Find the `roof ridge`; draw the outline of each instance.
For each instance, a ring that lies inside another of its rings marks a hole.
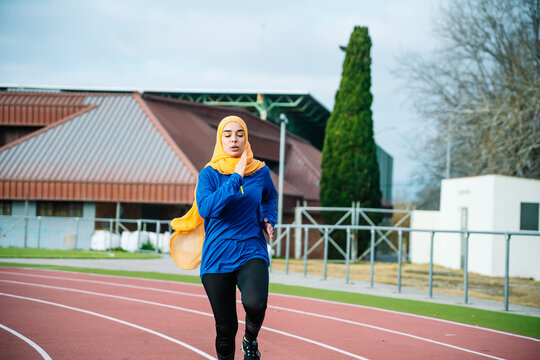
[[[132,95],[145,114],[163,137],[167,143],[173,150],[190,171],[196,180],[198,177],[198,172],[193,164],[190,160],[176,143],[161,123],[157,116],[155,116],[150,108],[149,108],[140,94],[136,92],[133,92]]]
[[[100,96],[104,97],[113,96],[128,96],[131,94],[128,92],[109,92],[105,91],[103,92],[81,91],[82,92],[74,91],[62,91],[58,92],[46,91],[38,91],[40,90],[33,91],[29,91],[21,90],[23,91],[15,90],[0,90],[0,95],[4,94],[7,95],[23,95],[28,96],[30,95],[43,97],[47,96],[64,97],[77,97]]]
[[[50,124],[40,129],[30,133],[14,141],[4,145],[4,146],[0,147],[0,152],[10,148],[19,144],[42,133],[47,131],[57,126],[67,122],[91,110],[92,110],[98,106],[97,104],[88,104],[83,108],[64,118]]]
[[[21,90],[23,91],[15,90],[0,90],[0,95],[4,94],[5,95],[22,95],[29,96],[27,95],[40,96],[78,96],[76,97],[83,96],[81,97],[88,96],[83,93],[79,93],[59,92],[50,92],[42,91],[44,92],[36,91],[27,91]]]
[[[257,117],[247,109],[236,107],[217,105],[211,105],[210,108],[208,104],[181,99],[177,99],[171,98],[161,95],[150,93],[144,93],[141,98],[149,98],[150,100],[163,102],[168,103],[175,103],[184,105],[203,110],[207,112],[217,113],[222,111],[229,112],[233,111],[238,112],[244,113],[250,116]]]

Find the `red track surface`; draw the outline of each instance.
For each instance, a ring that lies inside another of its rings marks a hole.
[[[0,323],[0,359],[43,359],[36,346],[53,359],[195,359],[214,358],[214,324],[210,307],[202,286],[171,282],[44,270],[3,268],[0,273]],[[259,337],[260,349],[263,359],[522,359],[540,359],[540,340],[434,319],[364,307],[274,294],[270,294],[269,305],[264,325]],[[237,339],[237,359],[243,359],[239,348],[242,324]],[[239,318],[243,317],[242,305],[238,303]],[[28,339],[35,344],[34,348],[28,344]]]

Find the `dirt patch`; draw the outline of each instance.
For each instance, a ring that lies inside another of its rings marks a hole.
[[[469,272],[469,297],[504,302],[504,277],[491,277]],[[540,282],[524,278],[511,277],[509,283],[509,303],[540,308]],[[464,283],[464,271],[450,269],[434,265],[433,272],[433,291],[452,294],[463,295]],[[429,291],[429,264],[402,264],[402,287],[409,287]],[[398,265],[394,263],[374,263],[374,282],[397,286],[398,274]],[[351,280],[370,281],[370,266],[369,262],[350,264],[349,276]],[[335,278],[345,278],[345,264],[337,263],[327,263],[327,276]],[[323,262],[319,260],[308,260],[308,274],[323,276]],[[299,273],[303,274],[304,270],[303,260],[289,260],[289,272]],[[285,259],[272,259],[272,268],[279,271],[285,271]]]

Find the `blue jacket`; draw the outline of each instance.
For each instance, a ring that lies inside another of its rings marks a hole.
[[[255,258],[265,259],[269,264],[269,259],[266,241],[264,235],[264,218],[274,226],[277,220],[277,192],[271,178],[269,168],[265,166],[254,173],[243,178],[239,174],[225,175],[210,167],[205,167],[199,174],[196,196],[199,213],[204,219],[205,238],[200,269],[201,278],[205,273],[223,273],[235,271],[248,260]]]

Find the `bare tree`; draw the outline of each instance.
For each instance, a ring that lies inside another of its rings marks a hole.
[[[540,179],[540,46],[539,33],[540,0],[452,0],[442,7],[440,20],[436,22],[435,31],[440,47],[431,57],[425,58],[410,54],[399,59],[401,66],[396,72],[405,79],[408,88],[415,99],[415,105],[421,115],[436,131],[418,143],[415,155],[429,178],[438,180],[445,177],[468,176],[484,174],[499,174]],[[447,155],[451,155],[451,161],[447,167]]]

